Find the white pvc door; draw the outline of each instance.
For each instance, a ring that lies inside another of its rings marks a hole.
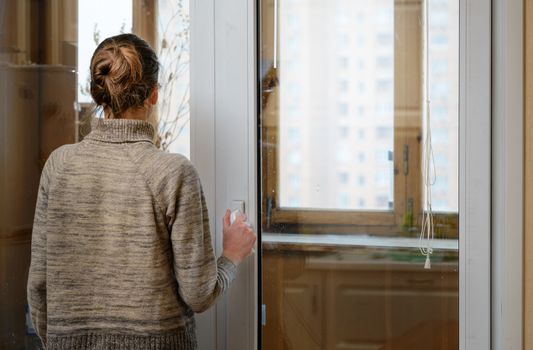
[[[429,2],[429,40],[424,25],[425,5],[423,1],[394,0],[376,2],[301,0],[220,1],[202,0],[191,3],[191,157],[201,174],[208,201],[217,253],[221,253],[221,215],[237,201],[243,201],[250,220],[260,233],[262,249],[240,267],[237,280],[216,308],[198,318],[200,349],[355,349],[428,349],[489,349],[490,341],[490,4],[479,1],[452,0]],[[418,231],[425,211],[421,155],[426,127],[424,90],[432,95],[432,116],[448,122],[433,125],[433,141],[441,144],[434,152],[442,196],[433,202],[440,230],[433,243],[432,270],[424,270],[424,258],[419,255]],[[425,79],[428,65],[432,79]],[[427,342],[435,338],[437,348]],[[424,62],[429,51],[429,65]]]

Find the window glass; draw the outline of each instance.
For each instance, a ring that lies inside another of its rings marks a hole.
[[[426,349],[459,350],[459,262],[458,165],[459,27],[459,0],[418,1],[390,0],[361,1],[345,0],[260,0],[259,42],[260,80],[260,166],[261,204],[260,208],[262,302],[266,310],[266,324],[262,328],[262,348],[266,350],[293,349]],[[434,241],[419,240],[423,217],[433,210]],[[425,202],[429,197],[422,174],[426,163],[431,169],[431,207]],[[430,132],[432,136],[432,155],[428,164],[422,156]],[[431,246],[430,269],[425,269],[424,247]],[[296,83],[299,87],[296,100],[293,87]]]
[[[431,37],[450,43],[448,50],[442,50],[440,42],[436,42],[430,38],[430,44],[428,52],[430,60],[429,74],[430,92],[430,105],[431,125],[434,144],[433,153],[435,168],[435,193],[431,194],[434,200],[433,209],[440,212],[458,213],[458,165],[459,149],[458,144],[459,136],[458,117],[459,103],[458,99],[459,93],[459,73],[457,64],[459,53],[458,19],[459,17],[458,8],[445,1],[447,8],[443,9],[439,3],[430,2],[430,8],[431,12],[429,24]],[[447,39],[438,39],[440,36]]]
[[[343,170],[355,178],[357,173],[364,172],[367,177],[373,176],[374,169],[363,162],[352,162],[351,150],[361,148],[379,150],[386,153],[394,148],[392,131],[394,114],[386,112],[387,106],[393,106],[394,94],[394,44],[392,40],[394,28],[393,5],[392,0],[380,0],[366,3],[354,2],[337,2],[334,6],[320,5],[311,5],[305,2],[296,3],[280,1],[279,20],[280,30],[284,33],[279,37],[280,147],[279,179],[280,183],[280,206],[289,207],[291,189],[290,174],[294,172],[312,172],[314,177],[302,177],[301,190],[304,195],[298,205],[307,208],[339,208],[339,202],[344,209],[389,210],[388,202],[378,201],[368,201],[366,207],[359,206],[356,201],[338,200],[343,197],[337,178],[327,174]],[[392,192],[393,181],[387,181],[385,186],[376,187],[370,182],[361,190],[360,195],[387,196]],[[317,139],[334,146],[340,130],[348,128],[365,141],[349,138],[349,143],[338,147],[324,147]],[[326,95],[327,89],[347,91],[349,86],[355,86],[357,90],[350,92],[349,99]],[[298,150],[304,167],[295,168],[290,151]],[[297,129],[302,137],[297,147],[290,141],[291,133]],[[392,180],[391,167],[386,166],[378,171]],[[325,23],[318,32],[308,30],[310,24]],[[299,103],[295,106],[293,86],[298,86]],[[298,121],[286,117],[292,112],[302,115]],[[380,137],[364,138],[365,133],[374,133],[375,129]],[[369,69],[356,72],[357,63],[361,66],[367,65]],[[325,55],[326,52],[341,54],[347,52],[347,56]],[[296,66],[286,65],[295,60],[300,63]],[[325,6],[325,12],[319,11],[320,6]],[[314,69],[319,61],[321,69]],[[376,111],[375,106],[385,106]]]
[[[157,49],[161,65],[159,101],[158,106],[158,115],[159,129],[162,140],[162,148],[171,152],[180,153],[188,157],[190,153],[190,43],[190,31],[189,0],[157,0]]]
[[[78,103],[91,103],[92,100],[89,89],[90,76],[89,67],[92,55],[98,44],[106,38],[115,35],[123,33],[128,33],[132,31],[132,0],[118,0],[114,1],[100,0],[78,0],[78,36],[77,40],[78,44]]]

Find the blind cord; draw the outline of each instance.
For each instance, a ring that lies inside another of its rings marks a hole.
[[[431,134],[431,125],[430,88],[429,43],[430,36],[429,25],[429,0],[425,0],[424,4],[425,46],[425,70],[424,74],[425,106],[424,114],[425,124],[425,128],[423,138],[422,161],[422,171],[424,195],[424,205],[422,208],[422,222],[419,240],[419,249],[422,255],[426,257],[424,268],[431,269],[431,256],[433,252],[434,228],[434,220],[432,208],[432,187],[435,183],[436,179],[436,173],[435,168]]]

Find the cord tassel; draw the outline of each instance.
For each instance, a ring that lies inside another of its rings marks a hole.
[[[427,253],[425,262],[424,267],[424,269],[431,269],[431,267],[430,254],[428,254]]]
[[[422,224],[419,239],[419,249],[422,255],[426,257],[424,269],[431,269],[431,256],[433,252],[432,246],[434,237],[434,227],[432,205],[432,186],[435,182],[436,178],[436,173],[433,154],[431,134],[430,101],[430,94],[429,90],[430,82],[429,49],[429,0],[426,0],[424,4],[425,46],[425,111],[424,109],[425,125],[422,154],[422,173],[424,192],[424,206],[422,209]]]

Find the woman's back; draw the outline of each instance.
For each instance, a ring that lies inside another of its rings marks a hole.
[[[231,225],[229,210],[224,217],[223,254],[216,260],[212,247],[206,204],[197,172],[187,158],[158,150],[153,143],[154,129],[147,120],[158,98],[158,79],[159,65],[155,52],[145,41],[132,34],[123,34],[107,39],[99,44],[91,60],[90,91],[96,105],[105,118],[92,120],[92,131],[79,143],[63,146],[54,151],[45,164],[40,182],[32,236],[31,262],[28,280],[28,302],[35,329],[48,350],[167,349],[196,350],[194,313],[206,310],[228,287],[236,272],[236,265],[251,252],[256,236],[241,216]]]
[[[193,312],[205,310],[228,285],[235,274],[235,265],[225,258],[219,258],[217,266],[212,247],[206,206],[198,176],[194,168],[186,158],[158,150],[152,143],[154,130],[147,121],[121,119],[94,119],[92,132],[80,143],[61,147],[52,154],[43,171],[34,227],[32,265],[28,287],[34,311],[47,310],[46,330],[49,349],[113,349],[113,344],[121,344],[129,349],[196,349]],[[38,293],[45,284],[45,293]]]

